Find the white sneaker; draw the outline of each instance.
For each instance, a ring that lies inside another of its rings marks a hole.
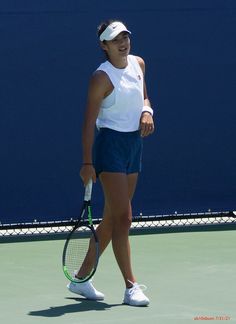
[[[70,282],[67,286],[67,288],[73,293],[78,294],[83,296],[87,299],[94,300],[103,300],[104,298],[104,294],[96,290],[92,283],[92,280],[90,280],[82,283],[78,283]]]
[[[150,301],[149,300],[144,294],[142,290],[146,290],[146,286],[142,285],[137,284],[139,283],[133,283],[133,287],[129,288],[126,289],[125,292],[123,303],[126,304],[133,306],[146,306],[148,305]]]

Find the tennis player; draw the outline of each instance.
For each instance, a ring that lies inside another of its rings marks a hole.
[[[83,128],[82,140],[83,150],[83,163],[80,174],[85,186],[91,177],[95,183],[98,176],[103,189],[105,201],[103,219],[96,230],[100,246],[101,255],[111,240],[114,253],[125,283],[124,303],[133,306],[144,306],[149,304],[149,300],[143,292],[143,285],[138,284],[132,270],[129,237],[129,231],[132,220],[132,210],[131,203],[137,183],[138,175],[141,170],[142,144],[143,138],[154,132],[153,111],[148,98],[144,79],[145,69],[145,63],[141,57],[130,55],[130,32],[122,22],[110,20],[101,24],[98,28],[98,34],[100,45],[104,52],[107,60],[99,66],[97,70],[92,75],[88,91],[88,97]],[[68,289],[72,292],[82,295],[89,299],[100,300],[104,299],[104,294],[96,290],[90,280],[84,283],[68,283]],[[82,277],[90,271],[89,257],[88,255],[84,268],[79,271],[78,276]],[[99,133],[94,141],[95,123]]]

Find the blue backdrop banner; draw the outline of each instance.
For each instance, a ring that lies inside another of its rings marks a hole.
[[[89,79],[92,73],[104,59],[96,35],[97,25],[106,18],[118,18],[125,22],[131,31],[132,53],[143,57],[146,63],[146,79],[149,96],[155,111],[156,132],[144,141],[143,171],[140,176],[137,191],[133,201],[134,214],[162,214],[228,210],[235,209],[236,187],[236,165],[235,142],[236,98],[236,44],[235,40],[236,20],[236,3],[230,0],[168,1],[102,1],[97,6],[97,1],[77,1],[67,0],[31,1],[23,0],[19,2],[2,0],[0,6],[0,172],[0,222],[7,223],[70,219],[77,216],[83,195],[83,186],[79,176],[81,161],[81,129]],[[93,189],[94,215],[101,217],[103,201],[99,180]]]

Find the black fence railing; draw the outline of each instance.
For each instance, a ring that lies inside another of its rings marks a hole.
[[[160,231],[169,231],[192,230],[199,230],[199,227],[209,229],[209,226],[213,227],[217,226],[221,228],[225,227],[236,228],[236,211],[225,211],[223,212],[215,212],[195,213],[183,214],[161,215],[153,215],[145,216],[141,215],[134,217],[131,229],[131,232],[136,232],[145,230]],[[11,240],[25,238],[33,239],[36,238],[41,238],[56,235],[57,238],[64,236],[70,231],[77,221],[76,219],[69,219],[71,220],[40,222],[25,223],[5,224],[0,224],[0,238],[3,243],[5,239]],[[94,219],[95,228],[100,223],[101,219]]]

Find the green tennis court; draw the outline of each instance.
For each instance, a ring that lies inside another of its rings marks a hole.
[[[149,288],[146,292],[151,301],[148,307],[133,307],[122,305],[124,289],[122,279],[110,247],[106,251],[100,260],[99,267],[94,281],[97,288],[106,294],[106,299],[101,302],[88,301],[70,293],[66,288],[67,282],[61,270],[61,256],[64,240],[54,240],[14,243],[1,243],[0,248],[1,262],[0,291],[1,303],[0,322],[9,324],[46,323],[89,323],[191,323],[196,320],[212,320],[224,322],[236,322],[235,294],[236,288],[236,231],[232,230],[220,231],[186,232],[162,234],[132,235],[131,239],[134,269],[139,282],[144,284]]]

